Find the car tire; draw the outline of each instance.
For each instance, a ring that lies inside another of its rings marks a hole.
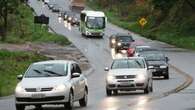
[[[107,88],[106,91],[107,96],[111,96],[112,94],[112,90],[111,90]]]
[[[164,79],[169,79],[169,73],[168,69],[165,75],[164,74]]]
[[[35,107],[37,110],[41,110],[42,108],[42,106],[40,105],[35,105]]]
[[[150,90],[149,86],[148,84],[144,90],[144,93],[147,94],[148,94]]]
[[[74,100],[73,96],[74,98],[72,90],[69,95],[69,101],[65,103],[65,108],[69,109],[67,110],[72,110],[73,104],[74,103],[73,100]]]
[[[113,90],[114,95],[118,95],[118,90]]]
[[[83,98],[79,100],[79,103],[81,107],[86,107],[87,106],[88,98],[88,94],[86,88],[85,91]]]
[[[16,105],[16,110],[25,110],[25,106],[20,104],[16,104],[15,107]]]

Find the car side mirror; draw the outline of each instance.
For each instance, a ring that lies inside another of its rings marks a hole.
[[[72,76],[72,78],[75,78],[80,77],[80,73],[73,73]]]
[[[105,67],[104,71],[109,71],[109,68],[107,67]]]
[[[132,41],[133,42],[135,42],[134,38]]]
[[[22,73],[21,75],[17,75],[17,79],[20,80],[22,80],[23,76]]]
[[[154,69],[154,66],[148,66],[149,71],[150,69]]]

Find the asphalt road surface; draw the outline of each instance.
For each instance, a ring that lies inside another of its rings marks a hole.
[[[104,72],[104,67],[111,65],[112,59],[108,45],[108,36],[115,33],[125,33],[130,32],[108,23],[106,30],[106,34],[103,39],[95,38],[90,38],[82,37],[77,27],[73,27],[69,28],[65,27],[64,22],[59,22],[57,14],[51,13],[46,6],[43,5],[42,2],[35,0],[29,0],[31,5],[39,16],[42,13],[50,17],[50,22],[49,26],[57,33],[68,37],[69,40],[80,49],[83,54],[87,57],[91,64],[94,70],[88,77],[89,89],[89,101],[88,106],[84,108],[80,108],[78,103],[74,103],[74,109],[77,110],[130,110],[128,109],[135,110],[172,110],[195,110],[195,104],[194,106],[195,98],[195,86],[193,82],[188,88],[181,91],[179,88],[183,89],[185,87],[190,83],[190,78],[195,76],[193,73],[195,70],[194,66],[195,62],[195,53],[187,50],[175,48],[175,47],[159,42],[149,40],[132,33],[137,42],[148,45],[155,46],[155,47],[163,50],[170,59],[170,63],[175,66],[170,69],[170,79],[168,80],[154,79],[154,92],[147,95],[140,91],[120,93],[116,96],[107,97],[105,89],[105,80],[106,72]],[[4,98],[0,100],[0,110],[15,110],[14,96],[9,96],[11,97]],[[66,10],[70,9],[69,8],[69,0],[56,0],[57,5],[58,4]],[[63,106],[44,106],[43,109],[46,110],[64,110]],[[33,107],[28,107],[27,110],[33,110]],[[183,75],[185,73],[189,74],[191,77]],[[174,93],[177,91],[179,93]]]

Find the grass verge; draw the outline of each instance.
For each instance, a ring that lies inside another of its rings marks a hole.
[[[64,36],[53,33],[48,32],[48,30],[47,26],[45,26],[38,24],[34,24],[34,18],[33,11],[29,7],[24,4],[20,4],[20,5],[17,10],[18,10],[18,13],[16,14],[9,15],[8,30],[8,34],[7,38],[5,42],[10,43],[21,43],[30,42],[43,43],[41,42],[48,43],[56,43],[62,45],[66,45],[70,44],[70,43],[67,38],[64,37]]]
[[[0,84],[0,97],[10,95],[14,93],[14,90],[18,81],[17,79],[17,75],[22,74],[23,74],[31,63],[34,62],[45,60],[48,60],[48,58],[44,56],[43,56],[28,52],[11,52],[4,50],[0,50]]]

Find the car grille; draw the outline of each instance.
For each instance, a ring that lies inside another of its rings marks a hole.
[[[52,97],[38,98],[16,98],[17,101],[24,102],[38,102],[51,101],[62,100],[66,97],[62,96],[55,96],[57,97]]]
[[[115,79],[131,79],[136,78],[136,75],[120,75],[115,77],[117,78]]]
[[[33,88],[25,88],[26,92],[41,92],[52,91],[53,88],[52,87],[50,88],[39,88],[41,89]]]
[[[118,87],[134,87],[136,86],[132,84],[130,85],[118,85]]]
[[[100,36],[100,33],[92,33],[93,36]]]
[[[119,80],[116,82],[133,82],[133,80]]]

